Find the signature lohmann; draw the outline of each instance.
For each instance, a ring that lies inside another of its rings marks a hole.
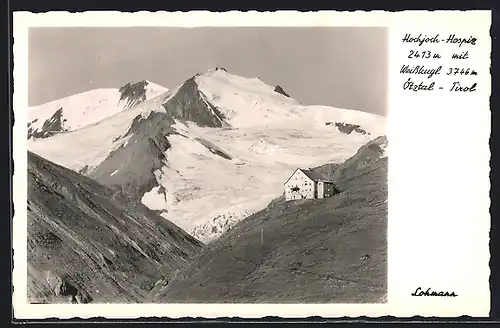
[[[411,296],[428,296],[447,297],[456,297],[458,296],[453,290],[452,292],[446,291],[433,291],[432,288],[428,288],[428,289],[424,291],[421,287],[419,287],[414,291],[416,292],[411,293]]]

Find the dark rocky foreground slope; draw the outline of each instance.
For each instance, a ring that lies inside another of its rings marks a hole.
[[[112,303],[141,302],[146,300],[149,292],[159,279],[168,279],[204,247],[201,243],[167,220],[157,215],[140,204],[114,194],[112,190],[97,183],[75,172],[57,165],[29,152],[28,157],[28,298],[31,303],[64,303],[68,302],[89,303],[114,302]]]
[[[272,202],[267,208],[243,220],[218,240],[213,243],[167,286],[159,282],[154,292],[156,301],[169,303],[182,302],[194,303],[201,302],[223,303],[227,302],[258,303],[352,303],[384,301],[387,289],[387,157],[382,157],[383,152],[377,151],[386,139],[381,137],[361,148],[358,153],[341,165],[326,165],[318,169],[320,173],[336,177],[336,181],[343,192],[330,198],[284,202],[282,198]]]

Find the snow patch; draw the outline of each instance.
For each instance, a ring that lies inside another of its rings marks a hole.
[[[388,152],[387,148],[388,144],[384,143],[379,145],[380,148],[383,152],[380,158],[384,158],[388,156]]]
[[[151,99],[168,91],[168,89],[160,85],[155,83],[148,80],[145,81],[148,83],[146,89],[146,99]]]
[[[112,176],[118,172],[119,170],[118,169],[116,170],[109,175]]]
[[[213,240],[218,238],[225,233],[235,226],[241,220],[250,214],[245,212],[240,213],[230,212],[222,213],[217,215],[210,220],[194,227],[189,233],[202,242],[207,243]]]
[[[149,192],[146,192],[143,196],[141,200],[142,204],[153,210],[165,210],[167,207],[167,201],[166,197],[165,192],[161,191],[160,185],[152,188]]]
[[[189,127],[185,124],[181,122],[177,121],[179,120],[174,119],[175,124],[171,125],[173,126],[171,127],[179,133],[185,135],[189,134]]]
[[[278,148],[276,145],[273,145],[263,139],[260,139],[259,141],[253,144],[249,147],[249,150],[257,154],[262,155],[270,155],[274,153]]]

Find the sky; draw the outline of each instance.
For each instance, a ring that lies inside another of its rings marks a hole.
[[[160,27],[45,27],[29,29],[29,64],[29,106],[34,106],[74,94],[98,88],[118,88],[126,83],[148,80],[168,88],[174,88],[194,75],[215,67],[224,67],[229,73],[247,77],[258,77],[271,86],[280,85],[291,96],[305,105],[323,105],[364,111],[383,115],[387,114],[388,52],[388,30],[382,27],[202,27],[194,28]]]

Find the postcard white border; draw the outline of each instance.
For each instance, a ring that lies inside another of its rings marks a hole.
[[[14,291],[13,298],[14,316],[19,319],[104,317],[109,318],[134,318],[154,316],[177,318],[182,317],[235,317],[258,318],[266,316],[301,318],[312,316],[334,317],[425,316],[488,316],[490,306],[489,279],[489,231],[490,227],[489,204],[489,157],[490,114],[489,107],[490,82],[489,69],[491,11],[406,11],[402,12],[366,11],[342,12],[329,11],[309,12],[284,11],[270,12],[239,12],[233,11],[221,13],[193,11],[189,12],[85,12],[81,13],[53,12],[36,14],[25,12],[14,12],[14,101],[15,123],[13,133],[15,171],[13,188],[15,215],[13,226],[14,265],[13,276]],[[387,304],[243,304],[134,304],[38,305],[28,304],[26,300],[26,236],[27,157],[26,124],[28,60],[28,28],[33,27],[65,27],[99,26],[165,26],[188,27],[213,26],[386,26],[390,31],[389,131],[389,294]],[[474,63],[482,72],[480,90],[472,97],[455,99],[422,94],[409,96],[401,90],[399,68],[392,64],[404,56],[399,40],[403,31],[419,32],[424,30],[430,33],[452,31],[474,35],[480,39],[479,54]],[[459,298],[413,298],[408,295],[418,285],[431,286],[458,291]],[[446,171],[434,172],[426,162],[448,160],[452,163]],[[443,154],[445,144],[459,142],[462,148],[451,145],[453,151]],[[456,190],[461,188],[468,197],[454,200],[449,197],[459,197]],[[431,119],[433,127],[440,126],[438,131],[429,131],[426,126]],[[459,151],[470,152],[472,161],[461,155]],[[467,138],[457,139],[462,128]],[[443,199],[442,205],[434,200],[436,196]],[[422,199],[420,208],[414,197]],[[474,192],[467,192],[465,188],[473,188]],[[413,179],[407,179],[411,171]]]

